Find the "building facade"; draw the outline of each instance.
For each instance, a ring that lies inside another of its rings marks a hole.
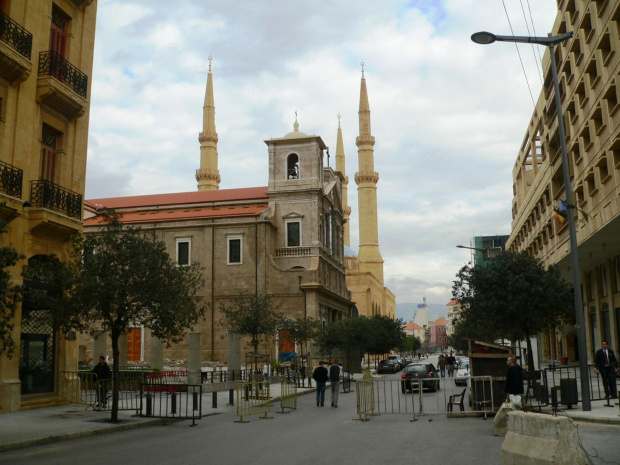
[[[52,404],[57,401],[58,373],[65,370],[75,371],[77,367],[77,346],[74,333],[62,334],[55,330],[51,314],[43,299],[30,299],[29,290],[34,289],[45,295],[56,292],[48,265],[52,255],[65,258],[70,236],[82,230],[82,211],[86,166],[90,88],[92,71],[97,0],[41,0],[34,2],[15,0],[0,0],[0,203],[0,215],[8,224],[8,232],[1,237],[2,244],[13,246],[24,257],[12,271],[12,281],[25,287],[24,300],[12,310],[12,336],[16,343],[14,356],[0,355],[0,413]],[[23,265],[28,265],[31,272],[21,277]]]
[[[446,334],[449,338],[454,332],[454,326],[456,323],[458,321],[461,309],[461,305],[459,301],[453,299],[446,304],[446,312],[447,316],[446,321]]]
[[[554,35],[572,31],[574,36],[555,47],[555,51],[573,194],[573,199],[566,199],[563,179],[554,88],[551,74],[549,49],[543,59],[544,85],[530,121],[513,170],[512,231],[506,247],[513,251],[524,251],[543,260],[549,265],[556,264],[567,280],[571,281],[569,234],[567,224],[552,220],[553,213],[565,199],[577,207],[573,212],[575,216],[579,262],[583,293],[588,361],[592,363],[594,354],[604,338],[616,352],[620,347],[620,206],[620,15],[620,3],[598,0],[558,0],[558,12],[552,31]],[[543,360],[555,360],[566,357],[573,362],[577,356],[575,331],[569,324],[550,330],[542,335],[540,355]]]
[[[203,111],[203,129],[199,137],[201,148],[200,168],[196,173],[198,192],[88,200],[88,206],[92,216],[85,220],[85,234],[96,232],[101,226],[96,215],[103,209],[112,208],[123,215],[122,221],[152,231],[167,244],[169,253],[181,265],[198,261],[205,269],[205,287],[200,294],[210,305],[206,319],[194,329],[201,334],[202,360],[226,361],[228,352],[227,331],[218,324],[221,319],[220,306],[243,292],[259,292],[271,295],[283,314],[291,318],[312,318],[326,324],[356,315],[379,314],[395,315],[394,296],[383,286],[382,263],[372,262],[373,270],[365,269],[366,262],[355,255],[345,257],[347,218],[351,210],[346,204],[346,183],[341,124],[338,128],[337,165],[335,171],[324,163],[327,147],[321,137],[302,133],[296,120],[292,131],[282,137],[266,140],[269,169],[268,186],[242,189],[219,189],[220,176],[217,170],[217,135],[214,118],[213,77],[210,67]],[[132,328],[127,335],[127,344],[122,344],[121,359],[150,361],[151,337],[144,328]],[[188,341],[165,350],[165,358],[180,360],[187,359]],[[272,357],[300,348],[264,346],[263,350]],[[350,269],[355,271],[358,285],[358,301],[348,287]],[[83,340],[82,354],[85,360],[94,358],[92,342]],[[367,247],[378,249],[376,234]],[[365,81],[362,77],[362,95],[366,96]]]
[[[428,348],[436,352],[440,352],[447,348],[448,344],[446,330],[446,318],[442,317],[434,321],[429,324],[429,328],[428,333],[429,333]]]

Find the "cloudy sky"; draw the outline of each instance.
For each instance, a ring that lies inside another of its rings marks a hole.
[[[541,88],[540,58],[545,50],[503,42],[483,47],[470,41],[471,33],[485,29],[503,35],[546,35],[551,29],[556,15],[556,0],[340,0],[334,1],[294,0],[99,0],[92,85],[86,199],[196,190],[195,172],[200,161],[198,134],[202,129],[202,109],[210,53],[213,71],[221,189],[268,185],[268,154],[264,140],[291,132],[297,110],[301,132],[320,135],[329,147],[334,161],[339,112],[344,139],[351,208],[351,247],[358,248],[357,193],[353,178],[357,168],[358,106],[362,59],[365,67],[375,145],[375,168],[380,174],[378,192],[381,252],[385,260],[386,285],[396,294],[398,303],[423,301],[444,305],[451,298],[451,283],[458,269],[470,259],[469,251],[455,248],[457,244],[468,245],[473,236],[510,233],[512,189],[512,168]]]

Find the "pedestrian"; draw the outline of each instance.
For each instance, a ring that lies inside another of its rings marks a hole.
[[[439,358],[438,361],[438,366],[440,370],[441,377],[444,378],[446,373],[446,368],[447,360],[443,353],[441,353]]]
[[[329,368],[329,376],[331,391],[331,407],[338,407],[338,396],[340,379],[341,369],[334,358]]]
[[[265,361],[264,364],[263,368],[263,372],[264,380],[267,381],[269,380],[269,376],[270,366],[268,361]]]
[[[454,372],[456,360],[454,356],[453,357],[452,352],[451,351],[448,357],[446,357],[446,361],[448,368],[448,373],[449,377],[453,377],[454,376]]]
[[[317,406],[324,406],[324,402],[326,383],[328,381],[329,377],[327,368],[324,367],[325,361],[320,361],[318,367],[314,371],[312,376],[316,383],[316,398]]]
[[[609,349],[606,341],[602,341],[602,348],[597,351],[595,358],[595,373],[597,374],[600,372],[603,383],[606,398],[617,398],[617,389],[615,375],[615,371],[618,363],[613,350]]]
[[[110,381],[112,377],[110,368],[107,364],[103,355],[99,357],[99,363],[92,369],[97,378],[96,395],[96,400],[95,407],[100,407],[107,408],[107,395],[110,385]]]
[[[507,370],[505,385],[506,401],[512,403],[517,408],[521,408],[521,396],[524,392],[523,384],[522,367],[516,363],[516,358],[513,356],[509,356],[507,360],[508,372]]]

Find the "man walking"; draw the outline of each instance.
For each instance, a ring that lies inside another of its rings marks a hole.
[[[331,407],[338,407],[338,398],[340,377],[341,369],[334,358],[329,368],[329,377],[331,389]]]
[[[617,389],[615,375],[615,371],[617,364],[617,360],[613,351],[614,350],[609,349],[606,341],[602,341],[602,348],[597,351],[595,358],[595,373],[600,372],[602,379],[606,397],[617,398]]]
[[[446,368],[447,360],[443,353],[441,353],[439,358],[438,361],[438,367],[440,371],[441,377],[441,378],[445,378],[446,372]]]
[[[325,361],[320,361],[318,367],[314,371],[312,376],[316,383],[316,398],[317,406],[324,406],[324,399],[325,395],[326,383],[328,381],[329,377],[327,368],[324,367]]]
[[[449,355],[446,359],[448,370],[448,374],[449,378],[454,376],[454,372],[456,360],[454,356],[453,357],[452,352],[451,351]]]
[[[521,408],[521,396],[524,392],[523,384],[522,369],[516,362],[516,358],[514,356],[510,356],[507,360],[508,372],[507,370],[505,385],[505,392],[508,400],[517,408]]]

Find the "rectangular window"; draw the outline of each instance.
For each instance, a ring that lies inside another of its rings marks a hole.
[[[57,153],[57,140],[59,136],[54,130],[44,125],[42,129],[42,143],[41,156],[40,179],[54,182]]]
[[[191,249],[191,240],[187,238],[182,239],[176,239],[176,259],[177,265],[182,266],[186,266],[190,265],[191,261],[190,251]]]
[[[227,264],[242,264],[242,238],[239,236],[229,236],[227,243]]]
[[[301,246],[301,222],[297,220],[293,221],[286,221],[286,241],[287,247],[297,247]]]

